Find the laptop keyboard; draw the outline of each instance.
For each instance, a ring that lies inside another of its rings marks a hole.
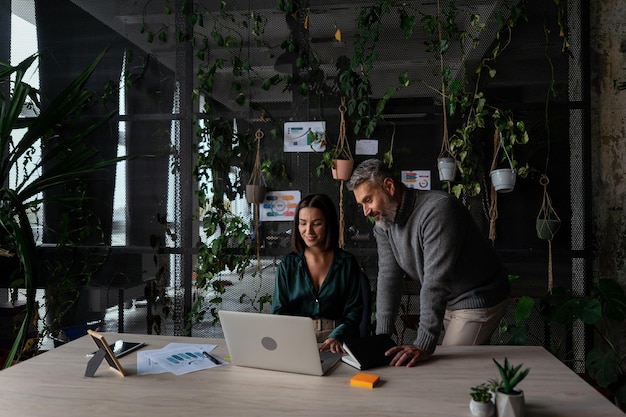
[[[341,359],[342,355],[342,353],[335,353],[328,351],[324,351],[320,352],[320,358],[322,366],[323,371],[325,372],[326,371]]]

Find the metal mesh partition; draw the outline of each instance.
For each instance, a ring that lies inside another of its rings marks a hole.
[[[589,254],[591,250],[591,240],[587,235],[589,214],[587,210],[589,198],[587,191],[589,187],[587,183],[590,173],[589,139],[585,135],[589,130],[583,109],[584,105],[579,108],[570,108],[570,155],[571,201],[572,211],[571,244],[573,253],[580,253],[572,258],[572,279],[571,286],[573,294],[581,296],[588,294],[588,285],[590,281],[591,259]],[[583,35],[584,31],[582,3],[580,0],[568,1],[568,20],[571,53],[569,63],[569,103],[584,103],[584,92],[586,88],[583,81],[585,73]],[[587,338],[585,326],[580,323],[575,323],[572,332],[573,348],[572,368],[578,372],[585,372],[585,357],[587,350],[586,342]]]
[[[143,134],[141,140],[149,141],[160,132],[167,130],[168,160],[159,162],[158,171],[167,170],[167,178],[153,188],[169,189],[167,207],[161,201],[145,203],[149,194],[129,201],[129,205],[154,204],[159,213],[167,212],[166,224],[174,229],[173,238],[165,234],[165,244],[159,254],[169,273],[168,293],[172,299],[172,313],[163,325],[163,333],[180,334],[184,332],[186,316],[199,293],[193,285],[196,245],[202,234],[198,218],[193,173],[195,133],[194,119],[204,117],[190,100],[196,87],[197,60],[188,42],[171,42],[166,53],[154,47],[154,55],[168,71],[150,75],[169,82],[173,78],[171,114],[130,114],[128,118],[136,131],[153,129],[150,134]],[[568,225],[558,243],[558,275],[578,294],[586,294],[589,277],[588,178],[589,164],[585,91],[583,22],[582,1],[567,1],[570,54],[565,58],[559,57],[558,88],[565,93],[555,99],[554,136],[568,149],[556,158],[560,172],[556,174],[553,183],[566,187],[564,207]],[[391,27],[381,35],[379,59],[373,72],[378,77],[371,94],[374,100],[380,99],[386,87],[397,83],[398,74],[405,66],[416,83],[408,88],[400,89],[389,106],[385,121],[395,124],[382,126],[378,144],[378,157],[389,149],[393,130],[395,137],[394,164],[397,169],[425,168],[435,172],[433,163],[439,151],[441,132],[441,111],[437,95],[429,85],[436,85],[438,66],[431,53],[424,50],[423,39],[405,42],[394,13],[384,16],[384,25]],[[364,219],[351,194],[326,172],[319,176],[315,173],[323,155],[311,152],[284,152],[281,139],[270,138],[269,129],[252,106],[240,106],[231,98],[232,68],[224,67],[216,74],[216,115],[235,122],[242,131],[264,130],[266,139],[260,156],[284,163],[289,178],[274,178],[269,190],[297,190],[303,195],[315,192],[326,192],[345,213],[345,248],[357,254],[374,287],[377,268],[376,250],[370,224]],[[259,305],[261,297],[273,293],[275,266],[290,249],[291,225],[290,221],[263,221],[256,227],[253,207],[241,195],[229,204],[251,229],[250,240],[259,239],[261,259],[254,261],[241,278],[232,271],[221,271],[216,278],[225,284],[224,295],[203,289],[205,298],[222,297],[221,308],[245,311],[269,311],[269,304]],[[500,239],[496,248],[509,257],[508,265],[528,272],[525,291],[537,296],[544,288],[546,247],[533,236],[536,189],[532,183],[520,181],[520,192],[501,199]],[[334,143],[339,131],[339,97],[328,95],[303,95],[289,89],[264,90],[258,86],[263,77],[277,73],[278,53],[270,58],[277,64],[266,62],[270,53],[249,40],[244,47],[253,66],[260,67],[253,84],[242,86],[252,103],[263,105],[281,125],[287,121],[324,120],[327,124],[327,135]],[[515,48],[499,59],[498,65],[508,62],[490,87],[497,96],[506,96],[513,109],[525,116],[544,116],[546,81],[539,72],[543,51],[525,63],[528,56],[545,46],[531,36],[529,29],[523,25],[514,36]],[[323,2],[310,2],[312,11],[306,40],[319,57],[327,83],[339,74],[334,62],[342,53],[350,57],[349,42],[332,43],[337,22],[349,22],[353,33],[360,3],[337,9]],[[544,344],[551,338],[568,339],[577,362],[586,348],[584,328],[577,326],[572,334],[547,333],[540,317],[533,315],[529,321],[533,336],[529,343]],[[275,43],[295,36],[283,13],[276,11],[274,2],[259,2],[269,20],[263,36]],[[414,338],[412,326],[419,307],[415,288],[405,298],[406,310],[397,327],[405,327],[405,342]],[[459,7],[492,18],[503,4],[477,0],[458,2]],[[198,336],[221,336],[221,329],[208,318],[193,327],[192,334]],[[472,58],[472,65],[488,50],[495,33],[489,32]],[[537,78],[515,72],[520,63],[538,68]],[[136,107],[152,99],[150,95],[162,85],[147,85]],[[147,226],[136,233],[144,240],[130,241],[128,245],[145,245],[146,234],[158,234]],[[174,23],[180,27],[188,23],[177,6]],[[258,5],[238,3],[242,16]],[[132,5],[119,2],[128,16],[140,16],[142,12],[126,10]],[[157,2],[149,2],[150,13],[159,13]],[[533,212],[520,220],[513,216],[524,210]],[[421,12],[434,14],[434,5],[427,4]],[[454,63],[452,70],[462,79],[460,64]],[[139,29],[127,25],[121,32],[132,33]],[[150,181],[150,175],[140,171],[142,181]],[[471,208],[481,215],[481,201]],[[130,213],[139,218],[148,209]],[[356,163],[368,156],[355,155]],[[499,336],[494,335],[493,343],[500,343]],[[512,307],[506,317],[512,320]],[[129,133],[129,141],[138,140]],[[553,55],[558,48],[550,45]],[[433,189],[440,186],[435,179]]]

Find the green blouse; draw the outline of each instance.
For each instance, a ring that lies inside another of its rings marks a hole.
[[[359,337],[359,326],[363,310],[363,303],[359,277],[360,271],[358,263],[354,255],[341,249],[336,249],[332,263],[326,276],[318,292],[315,291],[303,254],[294,252],[285,256],[277,267],[274,293],[272,301],[272,313],[277,314],[301,316],[337,320],[339,324],[328,337],[343,341],[345,337]]]

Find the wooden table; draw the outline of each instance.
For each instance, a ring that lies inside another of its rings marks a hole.
[[[520,385],[525,394],[529,417],[556,416],[570,417],[621,416],[622,412],[543,348],[531,346],[488,346],[439,348],[431,361],[415,368],[397,367],[383,367],[368,371],[381,375],[382,383],[374,389],[351,387],[348,379],[358,371],[341,362],[328,376],[318,377],[245,368],[229,365],[179,376],[168,373],[153,375],[136,375],[136,352],[122,358],[120,362],[130,375],[121,377],[103,362],[93,378],[84,377],[88,352],[92,352],[95,346],[89,337],[85,336],[0,372],[0,408],[2,415],[14,417],[63,416],[89,417],[142,416],[291,416],[386,416],[471,417],[469,406],[469,388],[498,375],[492,358],[502,361],[506,356],[514,364],[522,363],[531,369],[530,374]],[[223,358],[227,353],[225,342],[220,339],[106,333],[105,337],[110,343],[119,338],[149,343],[144,349],[157,349],[171,342],[219,344],[214,353]]]

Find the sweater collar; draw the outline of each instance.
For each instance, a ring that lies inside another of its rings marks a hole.
[[[398,209],[394,223],[400,226],[405,226],[412,212],[416,200],[417,194],[415,190],[402,185],[402,195],[401,202]]]

